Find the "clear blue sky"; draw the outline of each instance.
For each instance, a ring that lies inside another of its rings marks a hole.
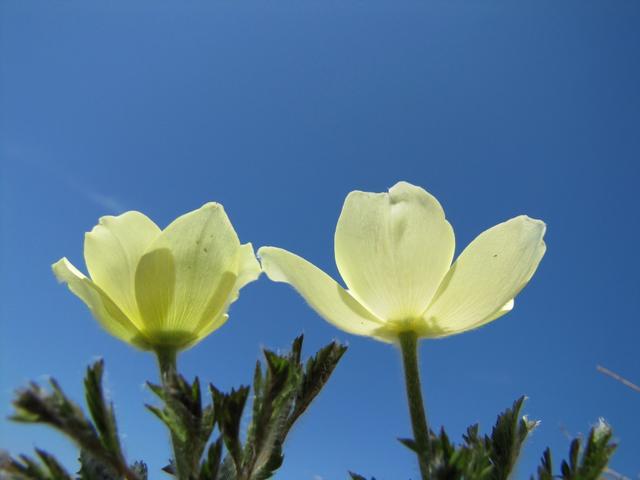
[[[84,367],[98,355],[107,359],[107,385],[116,404],[128,459],[146,459],[156,479],[170,451],[161,426],[141,405],[153,399],[143,383],[157,377],[153,356],[133,350],[101,331],[83,304],[54,280],[49,265],[64,255],[82,266],[82,237],[102,216],[137,208],[162,225],[210,200],[222,202],[243,241],[289,248],[336,276],[332,237],[344,196],[351,190],[384,191],[400,179],[421,185],[440,199],[455,230],[459,250],[484,229],[522,212],[548,222],[548,251],[534,279],[518,298],[514,312],[478,331],[421,345],[427,411],[433,426],[446,425],[455,439],[473,421],[488,430],[498,412],[523,393],[530,397],[525,412],[544,422],[527,445],[519,479],[532,472],[546,444],[564,456],[569,444],[564,432],[583,433],[601,416],[612,423],[621,445],[612,467],[630,477],[640,473],[640,395],[594,370],[599,363],[637,382],[640,378],[638,314],[640,135],[640,5],[636,0],[437,1],[221,0],[1,0],[0,5],[1,226],[0,413],[9,414],[13,388],[52,373],[78,401]],[[307,353],[336,338],[351,346],[331,382],[290,437],[279,479],[345,479],[347,468],[385,480],[418,478],[416,461],[394,438],[410,435],[398,352],[391,346],[339,332],[319,318],[291,288],[262,278],[244,289],[227,325],[180,358],[183,370],[225,388],[248,382],[261,346],[284,349],[299,332],[307,335]],[[73,464],[73,451],[54,432],[10,423],[0,419],[0,446],[19,452],[44,446]]]

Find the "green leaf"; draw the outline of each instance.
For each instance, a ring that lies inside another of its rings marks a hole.
[[[93,450],[100,449],[101,445],[95,429],[89,420],[87,420],[79,406],[67,398],[62,390],[54,379],[50,379],[51,394],[35,383],[30,384],[27,388],[18,390],[13,403],[16,412],[9,418],[14,421],[28,423],[40,423],[47,424],[69,435],[77,442],[82,445],[86,445]]]
[[[400,438],[397,440],[413,452],[416,453],[417,451],[417,445],[414,439],[404,438]]]
[[[299,365],[292,361],[292,355],[281,356],[269,351],[264,352],[267,364],[266,375],[259,388],[254,388],[254,411],[245,449],[243,468],[240,474],[255,480],[259,480],[270,477],[276,469],[280,467],[283,461],[282,450],[282,444],[286,435],[285,431],[293,404],[297,388],[300,382],[300,372]]]
[[[243,411],[249,392],[249,387],[240,387],[238,390],[232,389],[230,393],[226,394],[220,391],[212,385],[210,385],[212,395],[218,423],[225,445],[235,465],[237,471],[241,471],[242,467],[242,445],[240,439],[240,424]]]
[[[351,478],[351,480],[367,480],[366,477],[363,476],[353,472],[350,471],[348,472]],[[376,480],[375,477],[371,477],[371,480]]]
[[[151,405],[145,405],[145,407],[164,423],[171,432],[179,441],[183,443],[187,441],[189,437],[189,433],[179,414],[172,408],[161,409]]]
[[[212,385],[211,390],[217,422],[229,455],[222,461],[217,480],[262,480],[273,477],[274,473],[283,463],[283,445],[287,435],[293,424],[306,409],[325,384],[346,348],[333,343],[318,352],[305,366],[301,363],[303,338],[299,336],[293,342],[290,353],[280,354],[267,350],[263,352],[266,369],[257,361],[253,377],[253,398],[252,415],[244,445],[240,439],[239,426],[249,390],[245,387],[227,394],[221,392]]]
[[[615,450],[617,445],[611,441],[612,437],[612,431],[609,425],[602,420],[599,420],[598,424],[591,429],[587,441],[586,447],[582,449],[582,442],[580,438],[576,438],[571,442],[568,461],[563,461],[561,465],[561,478],[565,480],[596,480],[600,478],[605,471],[609,461]],[[539,475],[539,479],[544,480],[549,477],[544,476],[551,471],[550,457],[550,453],[547,461],[546,455],[542,460],[543,466],[538,469]]]
[[[366,477],[363,476],[353,472],[349,471],[349,474],[352,480],[367,480]]]
[[[43,450],[35,448],[36,453],[39,459],[39,462],[26,455],[20,455],[18,459],[12,458],[8,453],[0,451],[0,478],[8,480],[71,480],[73,478],[54,456]]]
[[[223,441],[222,436],[210,445],[205,460],[203,461],[200,469],[199,480],[218,480],[218,475],[220,470],[222,458]]]
[[[30,479],[37,480],[48,480],[49,478],[48,472],[36,461],[26,455],[20,455],[18,459],[12,458],[4,451],[0,463],[0,472],[7,474],[9,479],[14,480]]]
[[[36,453],[49,472],[49,477],[52,480],[72,480],[72,478],[66,470],[58,461],[55,457],[45,451],[40,449],[36,449]]]
[[[120,480],[121,477],[116,470],[98,459],[90,453],[82,450],[79,458],[80,464],[80,469],[78,473],[80,477],[80,480]]]
[[[216,417],[213,405],[203,407],[200,383],[197,376],[191,384],[181,376],[174,369],[165,373],[163,386],[148,384],[151,391],[157,395],[164,404],[162,408],[146,404],[147,409],[159,418],[168,428],[172,435],[175,458],[169,469],[165,468],[168,473],[173,472],[178,476],[188,478],[196,478],[201,468],[200,462],[215,425]]]
[[[177,476],[177,471],[174,460],[170,459],[168,464],[165,466],[161,468],[161,470],[168,474],[173,476]]]
[[[104,362],[100,360],[89,367],[84,380],[86,401],[95,426],[97,430],[103,447],[107,451],[121,464],[126,464],[123,456],[119,438],[117,432],[117,428],[113,405],[106,403],[102,386],[102,382],[104,367]]]
[[[541,464],[537,470],[539,480],[553,480],[554,477],[553,472],[553,466],[551,452],[549,448],[545,449],[545,450],[541,459]]]
[[[85,381],[86,398],[96,425],[87,418],[80,407],[67,397],[55,379],[50,379],[51,392],[48,392],[35,383],[31,383],[28,387],[17,391],[14,401],[15,412],[11,419],[18,422],[37,423],[48,425],[58,430],[68,437],[84,451],[91,454],[96,462],[101,462],[110,467],[120,475],[135,480],[137,475],[129,469],[122,456],[112,408],[105,401],[101,384],[103,368],[102,361],[98,361],[88,369]]]
[[[294,410],[290,417],[288,428],[290,429],[295,422],[306,410],[328,381],[338,363],[346,351],[348,347],[333,342],[320,350],[312,357],[307,361],[302,378],[302,382],[297,393]],[[303,340],[303,336],[299,336],[294,342],[294,357],[298,364],[300,361],[300,351]]]
[[[428,460],[427,468],[431,479],[436,480],[442,479],[503,480],[509,476],[515,465],[523,443],[529,433],[537,424],[520,415],[524,400],[524,397],[516,401],[511,408],[500,414],[490,436],[480,436],[478,424],[468,427],[463,437],[463,443],[459,445],[454,444],[450,439],[445,430],[441,429],[438,435],[430,432],[429,450],[425,456]],[[418,447],[413,439],[398,439],[403,445],[417,453]]]
[[[326,383],[346,348],[333,342],[319,351],[303,365],[301,361],[302,357],[303,335],[294,339],[290,352],[282,356],[268,350],[264,351],[267,368],[264,377],[258,365],[254,377],[254,411],[245,449],[245,460],[241,475],[252,480],[260,480],[271,478],[284,461],[282,450],[287,435],[295,421],[302,415]]]
[[[495,469],[493,478],[497,480],[507,480],[514,468],[519,457],[524,442],[530,433],[538,424],[537,422],[529,421],[526,417],[522,416],[521,411],[526,397],[523,396],[516,400],[511,408],[506,410],[499,415],[491,434],[490,443],[491,444],[490,453],[491,459]]]
[[[131,467],[131,471],[135,473],[138,477],[141,480],[147,480],[148,476],[148,469],[147,464],[141,461],[136,461]]]

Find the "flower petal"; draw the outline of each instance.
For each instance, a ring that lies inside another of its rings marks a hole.
[[[379,194],[356,191],[350,193],[346,198],[335,233],[335,253],[337,266],[346,284],[355,297],[379,317],[388,320],[402,320],[420,317],[429,304],[441,281],[450,267],[455,247],[455,241],[452,227],[445,218],[444,212],[437,200],[423,189],[401,181],[391,188],[388,193]]]
[[[478,327],[501,316],[513,307],[512,300],[530,280],[545,252],[546,247],[543,240],[546,227],[544,222],[524,216],[519,216],[489,229],[478,236],[461,254],[443,281],[432,303],[425,313],[424,317],[434,334],[428,336],[443,336],[464,331]]]
[[[158,248],[143,255],[138,264],[135,280],[135,293],[142,323],[141,329],[149,336],[158,336],[162,328],[163,322],[168,316],[174,301],[176,282],[176,263],[170,248]],[[168,341],[166,339],[160,343]]]
[[[225,304],[216,314],[216,316],[227,311],[231,303],[235,302],[238,298],[240,289],[247,284],[256,280],[261,275],[262,271],[260,264],[257,259],[251,243],[247,243],[240,246],[237,270],[237,276],[234,285],[229,294]],[[210,318],[203,318],[203,321],[210,321]]]
[[[240,289],[249,283],[256,280],[262,272],[260,265],[256,257],[251,243],[240,245],[237,277],[235,279],[235,283],[228,294],[225,302],[214,301],[215,305],[209,310],[205,310],[196,329],[200,340],[224,324],[228,318],[227,312],[230,305],[238,299]]]
[[[241,245],[239,253],[238,276],[235,287],[238,291],[247,284],[258,279],[262,272],[261,266],[256,257],[253,247],[251,243],[247,243],[242,245]]]
[[[306,260],[286,250],[274,247],[261,247],[258,252],[262,265],[263,270],[272,281],[288,283],[296,289],[316,312],[326,320],[335,326],[347,332],[360,335],[369,335],[382,326],[383,322],[372,314],[345,290],[325,273]]]
[[[480,325],[493,321],[510,312],[514,307],[514,299],[510,299],[506,304],[501,307],[494,313],[482,321]],[[474,328],[476,327],[471,327]]]
[[[106,216],[101,218],[98,225],[85,235],[84,254],[87,268],[93,282],[99,286],[120,308],[133,322],[140,326],[139,315],[134,291],[135,274],[137,265],[146,249],[159,234],[160,230],[157,225],[142,213],[135,211],[130,211],[118,216]]]
[[[137,301],[144,319],[145,328],[150,332],[170,332],[174,334],[193,334],[204,316],[217,317],[231,293],[237,279],[240,244],[237,236],[222,206],[215,203],[208,203],[199,209],[181,216],[169,225],[148,248],[137,269],[135,287]]]
[[[222,313],[212,321],[203,324],[202,328],[196,331],[196,337],[194,341],[189,344],[184,348],[192,346],[197,343],[216,330],[226,323],[230,316],[226,313]]]
[[[85,303],[93,315],[97,319],[104,329],[114,336],[126,342],[131,343],[143,349],[149,348],[145,340],[135,326],[109,297],[106,293],[78,270],[65,258],[52,265],[53,272],[59,282],[66,283],[69,289]]]

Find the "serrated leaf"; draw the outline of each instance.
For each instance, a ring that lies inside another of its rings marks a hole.
[[[551,452],[549,448],[545,449],[545,450],[541,459],[541,465],[539,466],[537,471],[539,480],[553,480],[553,466]]]
[[[78,473],[81,480],[119,480],[123,477],[110,466],[98,459],[90,453],[82,450],[79,458],[80,464],[80,469]]]
[[[218,480],[260,480],[271,478],[276,470],[281,466],[284,458],[282,448],[288,432],[295,421],[305,410],[326,382],[346,348],[333,343],[321,350],[308,362],[306,370],[301,363],[303,337],[299,336],[294,340],[290,353],[283,355],[268,350],[264,351],[265,370],[258,361],[254,371],[252,416],[247,435],[247,441],[243,447],[239,439],[239,424],[246,397],[244,390],[238,402],[233,400],[233,396],[239,393],[234,391],[229,394],[224,394],[211,385],[211,389],[219,427],[229,454],[222,463]]]
[[[164,387],[161,386],[150,382],[145,383],[149,389],[161,400],[165,401],[165,392]]]
[[[490,451],[491,458],[495,469],[494,478],[497,480],[507,480],[514,468],[519,457],[523,444],[530,432],[538,423],[532,422],[522,416],[521,411],[526,397],[523,396],[516,400],[510,409],[506,409],[503,413],[499,415],[491,434],[490,441],[491,446]]]
[[[145,462],[139,461],[135,461],[131,467],[131,471],[135,473],[138,477],[141,480],[147,480],[148,476],[148,468]]]
[[[304,413],[311,403],[320,392],[329,379],[338,363],[346,351],[347,347],[333,342],[319,350],[313,357],[307,360],[302,377],[302,380],[296,397],[294,410],[291,415],[289,421],[288,429],[290,429],[297,419]],[[302,345],[302,336],[296,339],[299,349]],[[297,354],[297,358],[300,359],[300,354]]]
[[[145,407],[164,423],[174,436],[175,435],[180,442],[186,442],[189,437],[189,433],[178,413],[174,410],[169,408],[163,409],[150,405],[145,405]]]
[[[168,428],[171,432],[175,461],[170,468],[175,469],[175,475],[181,478],[195,479],[199,473],[201,466],[201,459],[217,420],[217,416],[214,406],[208,405],[203,407],[200,382],[197,376],[191,383],[172,369],[163,374],[163,386],[148,384],[150,388],[164,403],[162,408],[146,405],[147,409],[160,419]]]
[[[107,451],[121,464],[125,464],[119,438],[117,432],[117,428],[113,405],[106,402],[102,385],[102,381],[104,369],[104,362],[100,360],[89,367],[84,380],[86,401],[96,429],[103,447]]]
[[[405,446],[415,453],[416,451],[417,453],[417,445],[414,439],[406,438],[399,438],[398,441]]]
[[[177,471],[173,459],[170,459],[169,463],[160,469],[163,471],[173,476],[177,476]]]
[[[218,480],[218,475],[220,470],[222,458],[223,441],[222,436],[210,445],[206,457],[201,466],[198,480]]]
[[[350,471],[348,472],[352,480],[367,480],[365,477],[356,473]]]
[[[0,471],[10,475],[9,479],[19,479],[48,480],[48,475],[41,465],[30,457],[26,455],[20,455],[17,459],[13,458],[5,452],[3,452],[4,454],[0,463]]]
[[[229,452],[237,470],[240,471],[242,467],[242,446],[239,435],[241,418],[249,392],[249,387],[240,387],[238,390],[232,389],[230,393],[226,394],[220,391],[212,385],[210,386],[219,427],[226,447]]]
[[[282,444],[286,435],[285,431],[294,400],[300,377],[298,365],[291,360],[291,355],[281,356],[265,351],[265,356],[268,366],[262,385],[261,391],[256,393],[259,402],[254,411],[245,450],[245,459],[241,474],[249,475],[256,480],[269,477],[282,463]]]
[[[13,402],[16,412],[12,418],[17,421],[33,423],[41,423],[53,427],[68,437],[83,450],[90,453],[105,464],[110,466],[122,475],[126,474],[130,478],[136,478],[135,474],[129,471],[121,456],[117,455],[106,446],[118,437],[111,437],[111,440],[103,443],[101,434],[94,424],[86,417],[81,408],[67,397],[62,389],[55,379],[49,379],[51,389],[49,392],[32,382],[27,388],[18,390]],[[93,388],[91,401],[93,410],[100,409],[100,402],[106,404],[103,399],[97,399],[99,393],[94,384],[87,387]],[[101,428],[105,431],[109,428],[102,424]],[[90,383],[95,384],[98,377]],[[99,420],[105,421],[104,417]]]
[[[72,477],[70,475],[54,456],[45,451],[40,449],[36,449],[36,453],[49,472],[49,478],[52,480],[72,480]]]
[[[300,364],[302,356],[302,348],[304,340],[304,335],[300,335],[296,337],[292,343],[291,354],[290,354],[292,361],[296,364]]]

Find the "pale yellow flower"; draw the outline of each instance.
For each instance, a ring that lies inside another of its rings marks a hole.
[[[335,260],[347,290],[318,268],[297,255],[276,247],[261,247],[258,253],[263,269],[273,281],[290,283],[318,314],[337,327],[347,332],[395,342],[400,332],[413,331],[421,338],[443,337],[476,328],[500,317],[513,308],[514,298],[531,278],[545,252],[544,236],[545,223],[520,215],[481,233],[460,255],[452,266],[455,243],[453,230],[437,200],[423,189],[402,181],[385,193],[352,192],[347,196],[335,231]]]
[[[180,350],[193,345],[218,328],[228,319],[227,309],[238,297],[240,288],[259,277],[260,269],[251,244],[241,244],[222,206],[215,203],[208,203],[199,209],[178,217],[163,231],[151,220],[140,212],[130,211],[118,216],[103,216],[93,230],[85,235],[84,254],[90,278],[83,274],[64,258],[53,265],[53,270],[59,281],[67,284],[70,290],[86,304],[105,330],[116,337],[145,350]]]

